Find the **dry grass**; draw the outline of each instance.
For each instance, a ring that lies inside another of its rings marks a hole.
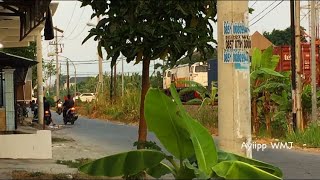
[[[33,180],[43,179],[52,180],[58,180],[73,179],[77,179],[77,180],[81,179],[85,180],[86,179],[91,179],[96,180],[100,179],[103,180],[110,179],[110,177],[100,177],[90,176],[82,173],[72,174],[53,174],[38,172],[30,172],[22,170],[17,170],[12,172],[12,179],[19,180],[26,180],[24,179]]]

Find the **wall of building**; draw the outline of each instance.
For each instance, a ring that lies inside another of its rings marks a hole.
[[[18,134],[4,135],[0,135],[0,142],[1,146],[0,151],[0,158],[21,159],[52,159],[52,150],[51,131],[49,130],[41,130],[34,134]]]

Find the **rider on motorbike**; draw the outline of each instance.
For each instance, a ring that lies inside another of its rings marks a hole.
[[[66,116],[66,112],[69,111],[67,110],[73,107],[74,105],[74,103],[73,98],[72,100],[70,93],[69,95],[68,93],[67,98],[64,103],[63,106],[64,107],[63,110],[63,118],[67,117]]]

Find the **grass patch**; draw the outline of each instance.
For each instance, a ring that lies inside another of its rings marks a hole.
[[[72,160],[57,160],[56,162],[57,164],[61,164],[66,165],[71,168],[78,168],[83,165],[92,161],[93,161],[93,159],[85,158],[78,158],[80,159]]]
[[[185,108],[192,118],[196,119],[211,132],[211,134],[217,134],[218,122],[218,108],[214,106],[208,105],[206,105],[200,108],[200,106],[198,105],[184,105]]]
[[[75,140],[71,139],[63,138],[56,137],[52,137],[52,143],[56,143],[67,142],[71,142]]]
[[[304,132],[300,132],[287,134],[286,140],[289,141],[293,142],[299,145],[306,145],[306,147],[315,148],[320,148],[320,125],[315,123],[313,123],[307,128],[306,128]]]
[[[23,170],[15,170],[13,171],[12,172],[12,179],[19,180],[26,180],[24,179],[33,180],[43,179],[50,180],[59,180],[74,179],[78,180],[83,179],[81,180],[96,179],[101,179],[105,180],[106,179],[110,179],[110,177],[104,177],[98,176],[100,177],[90,176],[83,173],[71,174],[66,174],[62,173],[58,174],[53,174],[38,172],[30,172]]]

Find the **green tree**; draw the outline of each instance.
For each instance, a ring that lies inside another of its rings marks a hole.
[[[31,41],[30,46],[26,47],[8,48],[4,48],[2,51],[7,53],[23,57],[28,58],[34,60],[36,59],[36,43]],[[34,66],[32,68],[32,82],[33,88],[37,83],[37,68],[38,67]]]
[[[283,30],[281,30],[273,29],[272,32],[263,32],[263,35],[268,39],[275,45],[277,46],[284,45],[291,45],[291,27],[289,27]],[[300,31],[302,35],[304,34],[305,29],[304,27],[300,27]],[[301,38],[301,42],[307,42],[306,38],[303,36]]]
[[[45,73],[44,75],[44,79],[45,81],[49,79],[49,87],[51,87],[51,77],[56,74],[56,67],[53,63],[53,60],[49,61],[51,62],[45,63],[43,65],[44,68],[43,69]],[[49,91],[50,93],[50,88]]]
[[[186,55],[191,57],[196,49],[205,60],[206,58],[206,51],[213,55],[213,48],[209,42],[214,42],[213,35],[213,29],[209,21],[215,21],[216,11],[216,0],[209,0],[185,1],[165,1],[151,0],[147,1],[117,0],[102,1],[100,0],[81,0],[83,6],[91,5],[93,12],[92,17],[103,15],[104,18],[100,20],[96,27],[91,29],[89,34],[84,40],[84,42],[95,35],[95,40],[99,40],[99,46],[104,48],[108,54],[107,59],[112,58],[111,66],[114,66],[118,57],[122,54],[126,57],[127,62],[135,61],[137,63],[143,61],[142,76],[142,88],[140,110],[139,135],[138,141],[141,142],[138,148],[143,148],[143,142],[146,142],[147,132],[147,127],[144,115],[144,102],[145,96],[150,85],[149,80],[149,69],[150,61],[160,58],[168,61],[171,66],[175,65],[177,60]],[[99,54],[102,54],[99,47]]]

